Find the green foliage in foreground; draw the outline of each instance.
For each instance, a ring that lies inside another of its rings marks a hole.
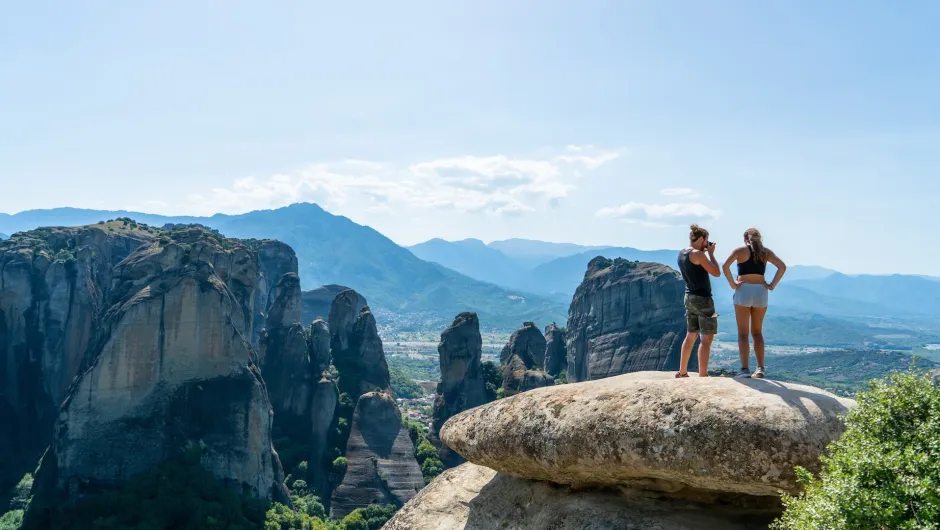
[[[923,530],[940,528],[940,398],[940,390],[928,372],[911,371],[892,374],[886,379],[873,381],[855,397],[859,405],[848,412],[846,419],[847,429],[840,439],[830,445],[827,457],[822,457],[823,467],[820,477],[814,477],[803,468],[796,469],[806,490],[798,497],[783,496],[786,512],[772,527],[777,530],[839,530],[862,529]]]
[[[422,387],[409,377],[400,369],[393,367],[389,367],[390,379],[391,386],[396,396],[405,399],[413,399],[423,397],[425,394],[424,388]]]

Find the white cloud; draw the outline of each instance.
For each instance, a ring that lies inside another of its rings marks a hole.
[[[510,157],[505,155],[453,157],[402,165],[360,160],[315,164],[295,173],[237,179],[231,186],[213,189],[206,193],[194,194],[189,197],[190,209],[196,213],[241,212],[257,209],[278,207],[297,202],[311,201],[332,208],[348,206],[375,212],[396,211],[401,208],[452,209],[464,212],[511,216],[533,211],[541,207],[553,207],[577,188],[575,183],[583,171],[591,171],[621,155],[618,151],[605,151],[582,145],[576,155],[566,154],[536,158]]]
[[[620,206],[602,208],[595,213],[599,217],[606,217],[622,219],[627,222],[655,223],[661,225],[670,221],[677,222],[681,220],[694,220],[707,218],[716,219],[720,216],[720,211],[707,206],[701,203],[691,202],[657,204],[630,202]]]
[[[667,188],[660,191],[660,195],[671,197],[678,197],[686,199],[690,199],[695,198],[699,196],[698,192],[690,188],[684,187],[678,188]]]

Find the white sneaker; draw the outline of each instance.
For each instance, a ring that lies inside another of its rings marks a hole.
[[[752,377],[755,378],[764,378],[765,373],[764,372],[764,368],[762,367],[758,367],[756,371],[754,373]]]
[[[752,377],[749,368],[741,368],[743,369],[739,370],[735,376],[737,378],[748,378]]]

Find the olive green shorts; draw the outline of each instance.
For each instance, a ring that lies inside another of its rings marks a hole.
[[[684,299],[684,304],[686,311],[686,316],[688,331],[708,335],[713,335],[717,333],[718,323],[718,315],[715,310],[714,301],[712,297],[701,296],[687,293]]]

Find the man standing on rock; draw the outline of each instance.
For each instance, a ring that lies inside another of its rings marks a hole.
[[[716,245],[708,240],[710,232],[692,223],[689,236],[690,244],[678,254],[678,266],[686,285],[684,300],[688,330],[682,345],[679,371],[675,378],[688,377],[687,368],[695,341],[701,333],[701,339],[698,350],[699,377],[707,377],[708,364],[713,337],[717,332],[718,315],[715,311],[715,305],[712,296],[709,274],[720,278],[720,269],[714,254]]]

